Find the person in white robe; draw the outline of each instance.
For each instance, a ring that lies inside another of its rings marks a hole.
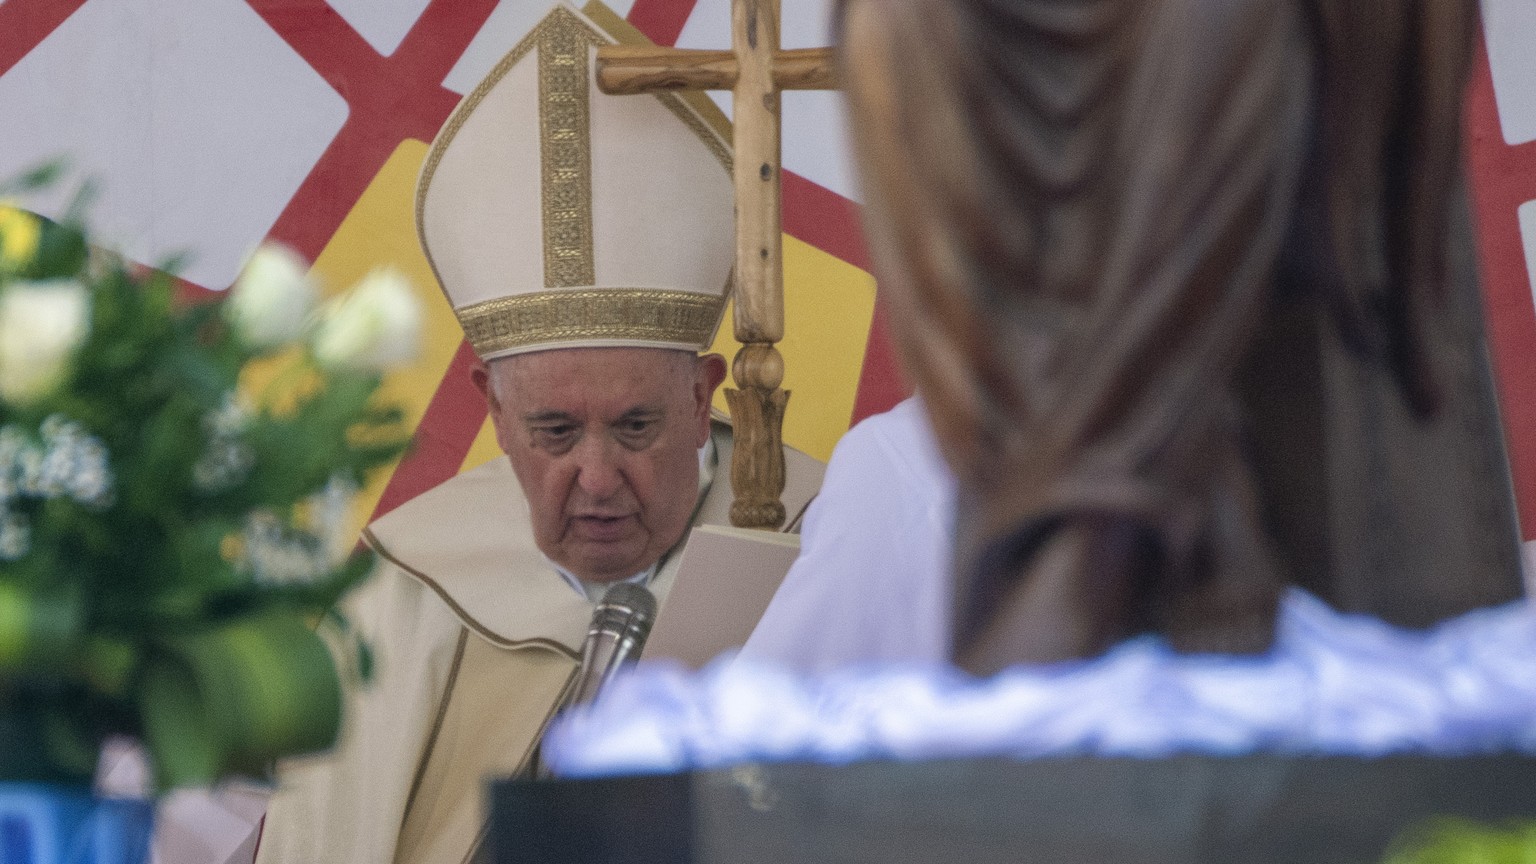
[[[459,106],[430,149],[417,189],[417,222],[424,249],[480,363],[472,371],[506,455],[431,490],[371,524],[363,537],[380,558],[378,573],[345,604],[344,614],[374,653],[373,681],[350,692],[345,727],[334,752],[283,765],[258,852],[260,864],[460,864],[482,854],[485,780],[524,770],[573,675],[595,602],[614,582],[641,582],[665,605],[690,526],[729,518],[731,430],[712,416],[710,399],[726,373],[723,357],[704,354],[721,319],[734,255],[731,182],[725,142],[676,96],[610,97],[597,93],[590,70],[592,49],[613,40],[593,20],[565,5],[555,7]],[[793,525],[821,479],[819,462],[786,448],[785,507]]]
[[[945,663],[949,647],[949,572],[953,546],[954,477],[941,456],[919,399],[913,396],[887,412],[864,419],[840,440],[828,465],[820,493],[807,509],[802,531],[802,550],[758,625],[737,656],[748,661],[775,663],[804,672],[825,672],[856,663]]]

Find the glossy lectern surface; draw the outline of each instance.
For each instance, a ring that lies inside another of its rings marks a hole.
[[[1536,816],[1536,758],[1508,756],[1460,758],[1400,757],[1372,759],[1255,756],[1234,758],[973,760],[831,766],[794,764],[752,765],[721,771],[569,781],[501,781],[492,786],[491,853],[496,864],[850,864],[910,862],[1114,864],[1361,864],[1380,861],[1390,842],[1406,828],[1446,814],[1493,821]]]

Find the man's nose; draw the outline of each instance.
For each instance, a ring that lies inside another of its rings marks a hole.
[[[584,494],[595,500],[605,500],[615,495],[624,486],[624,479],[619,469],[618,456],[612,443],[603,436],[586,436],[578,445],[574,454],[577,465],[576,483]]]

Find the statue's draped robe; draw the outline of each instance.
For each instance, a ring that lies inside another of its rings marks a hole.
[[[1341,608],[1416,626],[1517,595],[1519,582],[1512,502],[1481,328],[1480,307],[1456,151],[1459,94],[1474,8],[1462,0],[1168,0],[972,0],[951,16],[934,0],[883,21],[880,1],[861,19],[856,0],[847,20],[856,136],[861,133],[877,259],[904,351],[961,485],[955,623],[957,657],[982,671],[1010,660],[1092,655],[1135,631],[1162,630],[1184,649],[1259,650],[1269,643],[1279,588],[1294,581]]]

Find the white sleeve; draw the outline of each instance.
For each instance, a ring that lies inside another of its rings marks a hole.
[[[919,404],[910,399],[889,413],[868,419],[846,434],[832,454],[821,491],[807,512],[802,534],[802,551],[739,657],[746,660],[778,663],[805,671],[820,671],[864,661],[942,663],[947,657],[953,483],[938,456]]]

